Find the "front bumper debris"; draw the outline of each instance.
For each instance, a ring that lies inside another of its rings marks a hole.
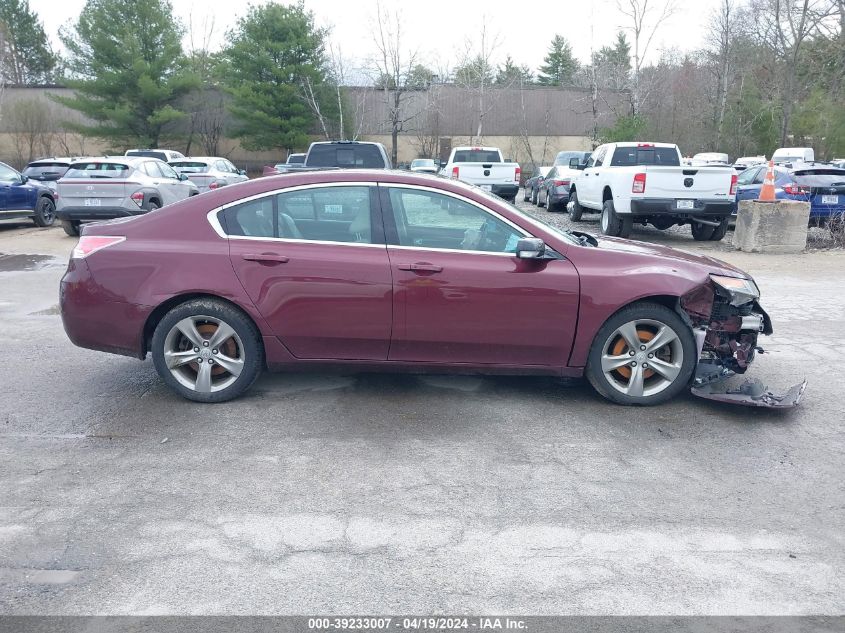
[[[737,387],[732,388],[722,381],[692,388],[692,394],[702,398],[715,401],[748,406],[782,409],[791,408],[799,404],[807,385],[806,379],[782,393],[775,393],[769,390],[767,386],[758,379],[748,379]]]

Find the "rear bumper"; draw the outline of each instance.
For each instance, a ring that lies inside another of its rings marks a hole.
[[[503,198],[512,198],[516,196],[518,192],[519,188],[518,183],[506,185],[498,185],[495,184],[491,186],[491,192],[496,195]]]
[[[87,221],[111,219],[125,217],[130,217],[144,214],[148,210],[138,207],[134,209],[126,207],[64,207],[56,211],[57,216],[60,220],[77,221]]]
[[[703,216],[724,217],[729,217],[734,209],[734,200],[694,200],[694,205],[692,209],[686,209],[678,208],[678,200],[674,199],[652,198],[631,199],[631,215],[684,217],[699,217]]]
[[[69,262],[68,269],[60,283],[60,307],[63,326],[71,342],[80,347],[139,358],[143,358],[142,343],[142,332],[151,308],[114,300],[103,288],[96,283],[85,260],[73,260]]]

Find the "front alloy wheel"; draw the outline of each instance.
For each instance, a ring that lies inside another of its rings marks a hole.
[[[214,300],[199,299],[178,306],[165,315],[155,331],[152,343],[153,360],[159,374],[170,387],[188,399],[204,402],[220,402],[232,399],[245,391],[259,375],[264,363],[263,352],[255,326],[245,315],[230,305]]]
[[[695,361],[694,339],[689,328],[674,311],[658,304],[641,304],[623,310],[610,318],[597,335],[590,353],[587,376],[597,391],[607,398],[621,404],[654,404],[665,401],[680,391],[690,381]]]

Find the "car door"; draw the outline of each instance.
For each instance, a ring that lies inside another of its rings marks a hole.
[[[578,275],[571,263],[564,258],[541,261],[519,260],[515,255],[516,241],[531,234],[479,203],[428,187],[380,184],[380,192],[393,279],[393,332],[388,359],[398,361],[479,365],[534,366],[564,366],[574,337],[579,295]]]
[[[244,288],[275,334],[294,357],[304,359],[387,360],[392,318],[392,278],[377,205],[376,186],[372,183],[341,183],[337,186],[325,184],[305,186],[273,193],[248,201],[230,205],[222,211],[222,224],[229,237],[231,262]]]
[[[13,182],[19,181],[19,179],[16,171],[4,164],[0,164],[0,213],[11,210],[13,207],[9,206],[10,190]]]
[[[600,146],[593,154],[588,162],[579,179],[577,184],[577,188],[579,201],[587,203],[591,206],[597,206],[600,201],[596,199],[600,190],[599,183],[599,173],[598,168],[602,166],[602,162],[608,146]]]
[[[158,162],[157,165],[162,173],[163,177],[162,186],[167,188],[171,197],[171,202],[182,200],[190,196],[196,186],[188,180],[180,180],[178,174],[169,164],[162,162]]]

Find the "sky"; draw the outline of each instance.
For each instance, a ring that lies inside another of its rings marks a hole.
[[[611,42],[626,20],[617,10],[616,0],[561,0],[526,2],[507,0],[381,0],[382,7],[400,12],[408,46],[418,51],[421,61],[435,69],[454,67],[456,59],[465,52],[467,39],[477,38],[482,20],[500,43],[496,50],[499,64],[508,53],[517,64],[526,64],[533,69],[539,68],[555,33],[568,39],[577,58],[587,61],[591,51]],[[314,12],[318,24],[332,28],[331,40],[341,48],[344,58],[356,60],[351,66],[364,66],[373,56],[372,25],[376,10],[376,0],[305,0],[306,7]],[[645,61],[654,61],[665,47],[684,51],[696,49],[703,44],[708,16],[721,0],[675,0],[679,11],[657,32]],[[225,43],[225,33],[247,9],[250,3],[239,0],[171,0],[175,15],[199,42],[208,25],[213,25],[212,48],[218,48]],[[77,18],[86,0],[30,0],[30,5],[39,15],[57,50],[62,48],[58,38],[59,27]],[[651,4],[661,4],[666,0],[651,0]],[[255,0],[252,4],[264,4],[265,0]]]

